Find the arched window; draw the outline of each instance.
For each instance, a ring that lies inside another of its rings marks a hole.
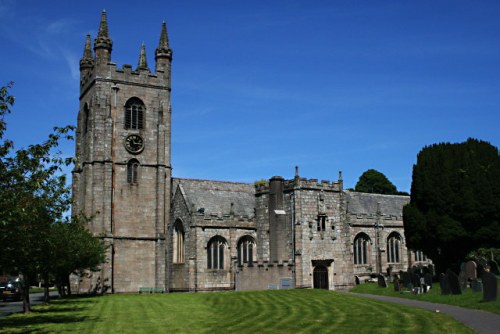
[[[132,98],[127,101],[125,108],[125,129],[144,129],[144,122],[143,118],[144,118],[145,107],[143,103],[140,99],[136,98]]]
[[[224,254],[226,246],[226,240],[220,236],[216,236],[211,239],[208,243],[207,248],[207,269],[224,269]]]
[[[390,263],[400,263],[401,261],[401,237],[398,233],[394,232],[389,235],[389,236],[387,240],[387,262]]]
[[[237,248],[238,250],[238,263],[239,265],[243,265],[245,263],[249,263],[249,264],[253,263],[255,246],[255,242],[253,238],[250,236],[244,236],[239,240]]]
[[[427,259],[426,255],[421,251],[419,250],[414,252],[415,256],[415,261],[417,262],[426,261]]]
[[[370,242],[370,238],[364,233],[359,233],[354,240],[353,248],[354,260],[354,264],[367,264],[369,255],[368,256]]]
[[[139,164],[138,160],[134,159],[131,159],[127,164],[127,182],[130,184],[137,184],[138,182]]]
[[[176,263],[184,263],[185,261],[185,247],[184,243],[185,239],[185,235],[183,226],[182,221],[178,220],[177,220],[174,225],[173,234],[173,262]]]
[[[84,119],[82,121],[82,125],[83,129],[82,133],[85,134],[88,132],[89,126],[89,116],[90,112],[89,109],[88,104],[85,104],[84,107],[84,111],[83,115]]]

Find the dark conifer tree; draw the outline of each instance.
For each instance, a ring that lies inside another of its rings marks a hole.
[[[500,158],[497,148],[486,142],[469,138],[466,142],[456,144],[442,143],[423,148],[417,157],[417,162],[413,168],[410,204],[404,207],[403,216],[407,246],[412,249],[422,250],[442,271],[448,267],[457,269],[460,263],[468,253],[481,247],[498,247],[500,243]]]

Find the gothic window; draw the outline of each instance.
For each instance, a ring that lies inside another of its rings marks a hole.
[[[415,261],[417,262],[426,261],[427,259],[426,255],[423,252],[419,250],[414,252],[415,256]]]
[[[173,262],[176,263],[184,263],[185,261],[185,245],[184,243],[185,239],[185,235],[183,226],[182,221],[178,220],[177,220],[174,225],[173,236]]]
[[[354,264],[367,264],[368,262],[368,255],[370,242],[370,238],[364,233],[359,233],[354,240],[353,248],[354,260]]]
[[[84,111],[83,115],[84,119],[82,121],[82,125],[83,129],[82,133],[85,134],[86,134],[89,128],[89,108],[87,104],[86,103],[84,107]]]
[[[134,159],[131,159],[127,164],[127,182],[130,184],[137,184],[138,182],[139,164],[138,160]]]
[[[238,243],[238,263],[239,265],[243,265],[245,263],[249,263],[249,264],[253,263],[255,246],[255,242],[253,238],[249,236],[243,236]]]
[[[401,237],[398,233],[394,232],[389,235],[389,236],[387,240],[387,262],[390,263],[400,263],[401,261]]]
[[[207,249],[207,269],[224,269],[224,255],[225,249],[227,244],[225,239],[219,236],[215,236],[208,242]]]
[[[136,98],[132,98],[127,101],[125,108],[125,129],[144,129],[144,115],[145,107],[143,103],[140,99]]]
[[[319,215],[317,219],[317,231],[319,231],[324,232],[326,229],[326,216],[322,215]]]

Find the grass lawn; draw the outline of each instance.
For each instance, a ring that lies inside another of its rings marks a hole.
[[[34,307],[35,311],[28,315],[18,314],[0,318],[0,333],[172,333],[333,333],[474,333],[471,329],[464,326],[445,314],[357,297],[324,290],[282,290],[271,291],[160,294],[154,295],[108,295],[100,297],[85,297],[56,300],[48,306]]]
[[[500,295],[495,302],[483,302],[483,293],[475,293],[469,288],[461,295],[441,295],[441,291],[439,283],[434,283],[432,288],[428,293],[419,295],[408,293],[402,293],[394,291],[393,283],[388,283],[388,288],[382,288],[378,287],[377,283],[367,283],[356,286],[350,290],[351,292],[372,294],[406,298],[437,303],[454,305],[469,308],[485,310],[493,313],[500,314]],[[500,281],[498,291],[500,292]]]

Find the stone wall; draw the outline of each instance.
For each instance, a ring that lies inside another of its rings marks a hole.
[[[239,291],[248,290],[265,290],[279,286],[281,278],[289,278],[293,279],[293,265],[286,261],[272,263],[266,262],[258,262],[251,265],[238,266],[236,269],[235,282],[235,289]]]

